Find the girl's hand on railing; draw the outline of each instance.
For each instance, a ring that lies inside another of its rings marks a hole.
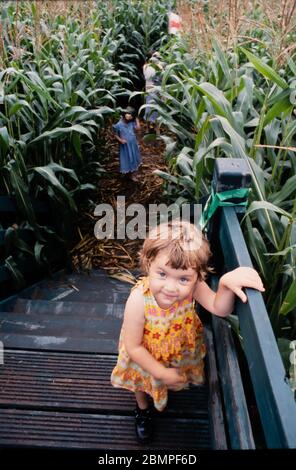
[[[245,303],[247,302],[247,297],[242,288],[246,287],[256,289],[261,292],[265,291],[262,281],[258,273],[255,269],[248,267],[239,267],[223,275],[220,280],[221,285],[222,285],[230,290],[235,294]]]

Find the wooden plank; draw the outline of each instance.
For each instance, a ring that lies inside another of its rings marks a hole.
[[[215,341],[219,366],[219,370],[222,371],[220,378],[223,394],[224,406],[226,414],[231,447],[233,449],[255,449],[255,445],[245,396],[240,372],[230,326],[226,320],[213,316],[213,329],[215,337]]]
[[[117,352],[118,341],[122,320],[113,317],[97,318],[92,317],[84,318],[69,317],[69,315],[30,315],[6,312],[0,313],[0,340],[8,347],[28,348],[33,349],[73,350],[75,347],[79,351],[108,352]]]
[[[124,311],[125,305],[121,304],[86,302],[57,301],[37,300],[25,299],[19,298],[15,303],[8,306],[9,308],[8,312],[13,313],[23,313],[27,315],[34,314],[38,314],[42,315],[46,314],[57,315],[75,315],[76,318],[81,317],[109,318],[112,317],[115,319],[122,319]]]
[[[6,312],[0,312],[0,332],[2,337],[6,334],[30,334],[35,333],[39,336],[72,337],[78,337],[82,340],[85,338],[107,338],[116,339],[118,338],[122,322],[121,319],[106,316],[99,318],[92,317],[76,318],[75,311],[73,316],[66,315],[36,314],[25,314]]]
[[[94,269],[89,272],[75,273],[68,273],[65,271],[61,271],[55,274],[52,279],[46,279],[40,282],[40,287],[44,288],[51,287],[64,287],[73,284],[78,286],[80,282],[83,289],[86,285],[86,290],[98,289],[98,286],[113,288],[117,290],[129,292],[133,284],[131,284],[109,276],[107,271],[98,269]]]
[[[245,305],[238,299],[236,303],[236,311],[239,317],[241,333],[244,341],[244,349],[248,363],[251,377],[268,448],[296,448],[296,406],[292,391],[285,378],[285,371],[261,293],[251,289],[245,289],[249,300]],[[234,207],[223,207],[221,214],[221,221],[219,233],[226,269],[230,270],[238,266],[253,266],[251,261],[235,211]]]
[[[5,363],[0,370],[0,407],[22,408],[39,410],[74,411],[86,412],[95,411],[99,413],[122,414],[122,412],[132,414],[135,406],[134,394],[126,390],[115,388],[110,384],[110,377],[118,356],[112,355],[68,353],[41,351],[11,350],[5,349]],[[183,417],[208,417],[208,390],[206,385],[202,386],[193,386],[187,390],[169,393],[168,407],[164,415],[177,415]]]
[[[75,284],[75,282],[82,283],[83,286],[85,281],[89,286],[97,286],[98,284],[107,285],[117,290],[129,292],[132,288],[134,284],[129,283],[113,277],[109,275],[107,270],[94,269],[88,273],[75,273],[67,274],[66,279],[69,282]],[[139,271],[132,271],[131,273],[136,281],[141,277]]]
[[[133,416],[121,416],[94,414],[37,411],[25,410],[3,409],[0,415],[0,447],[9,446],[51,449],[61,448],[66,449],[74,449],[143,450],[143,446],[136,443]],[[161,416],[155,418],[155,433],[153,441],[150,445],[145,445],[145,450],[163,450],[170,449],[174,451],[185,449],[207,449],[211,446],[208,420],[200,418],[187,419]]]
[[[82,290],[68,289],[75,299],[70,303],[66,302],[70,296],[66,286],[54,287],[45,282],[22,293],[24,298],[42,295],[52,298],[60,297],[66,300],[44,301],[25,300],[17,301],[17,297],[10,298],[4,305],[19,308],[25,307],[27,313],[4,312],[0,314],[3,341],[9,356],[0,379],[0,445],[51,448],[69,448],[120,449],[121,444],[124,449],[144,449],[135,442],[134,419],[126,414],[132,413],[126,396],[134,396],[128,392],[112,388],[109,381],[108,357],[101,354],[108,354],[115,358],[121,321],[117,308],[104,315],[104,305],[95,307],[98,298],[120,299],[123,294],[127,296],[131,286],[115,280],[111,283],[99,274],[99,286],[80,279]],[[168,409],[160,418],[156,417],[156,434],[151,449],[211,448],[211,435],[208,412],[208,386],[192,387],[188,390],[169,394]],[[90,317],[81,314],[77,316],[74,304],[79,308],[83,306],[84,312],[91,311]],[[98,357],[92,353],[99,353],[102,360],[101,369],[96,362]],[[103,314],[100,320],[95,317],[100,311],[101,306]],[[55,313],[51,312],[49,304],[53,306]],[[171,433],[172,429],[178,429],[177,433]],[[60,311],[65,308],[66,314]]]
[[[96,291],[99,289],[103,290],[107,290],[111,289],[115,291],[129,293],[133,285],[110,277],[109,278],[105,271],[102,275],[92,275],[80,274],[76,273],[70,274],[63,273],[53,279],[47,279],[41,282],[39,286],[41,288],[65,288],[73,286],[79,290]]]
[[[29,297],[30,293],[34,292],[34,291],[44,281],[39,281],[24,289],[20,292],[12,295],[0,301],[0,311],[8,311],[10,307],[9,306],[15,303],[19,296],[24,294],[25,297]],[[51,278],[53,280],[58,278],[59,276],[64,275],[65,271],[64,269],[53,274]],[[46,282],[48,282],[47,278]]]
[[[226,438],[221,398],[218,375],[215,354],[215,349],[212,332],[209,326],[205,326],[205,335],[207,351],[206,362],[206,370],[208,378],[209,394],[209,414],[212,442],[212,448],[216,450],[224,450],[228,448]]]
[[[45,296],[43,300],[47,299],[52,300],[52,297],[58,297],[54,300],[64,299],[68,300],[69,295],[73,296],[75,301],[79,301],[79,289],[75,290],[75,283],[81,281],[83,284],[83,290],[90,290],[94,291],[91,295],[95,302],[98,302],[98,296],[106,302],[111,298],[111,303],[125,303],[130,291],[131,285],[112,278],[107,275],[106,271],[102,270],[92,270],[91,274],[83,273],[76,273],[70,275],[64,270],[54,273],[51,277],[38,282],[16,294],[4,300],[0,301],[0,310],[5,311],[11,310],[11,307],[20,297],[30,299],[28,298],[42,299],[43,292]],[[50,291],[55,288],[60,289],[52,296]],[[84,297],[88,298],[88,295],[82,294]],[[101,295],[96,295],[99,291]],[[124,300],[119,302],[120,298]]]
[[[95,302],[116,303],[125,304],[129,294],[126,292],[121,290],[117,291],[105,285],[94,290],[87,291],[85,289],[77,291],[73,286],[56,288],[50,286],[45,288],[41,288],[38,286],[33,290],[29,292],[22,292],[18,295],[22,298],[58,301],[62,300],[78,302]]]
[[[110,279],[103,270],[96,273],[95,277],[99,284],[92,291],[78,291],[72,287],[50,288],[57,282],[63,282],[68,274],[63,271],[54,275],[52,279],[46,279],[23,291],[19,294],[25,298],[57,299],[52,301],[54,312],[53,316],[50,304],[46,305],[46,300],[41,300],[42,305],[30,304],[27,311],[31,315],[16,316],[10,312],[3,312],[3,308],[13,309],[17,302],[26,302],[26,300],[18,300],[18,295],[12,296],[1,304],[2,314],[1,337],[7,347],[50,350],[94,352],[117,353],[119,335],[124,304],[131,286],[114,279]],[[65,308],[66,314],[58,313],[60,308]],[[34,312],[37,316],[33,318],[31,308],[32,306]],[[77,309],[81,309],[81,314],[76,316]],[[84,282],[85,275],[77,275],[78,278],[82,277]],[[96,319],[96,313],[100,316],[101,320]],[[83,311],[87,313],[82,320]],[[75,301],[68,303],[68,298]],[[77,303],[76,311],[73,304]],[[75,314],[76,319],[70,318]]]
[[[38,286],[33,291],[28,294],[23,292],[19,295],[23,298],[46,300],[65,300],[73,302],[93,302],[118,303],[122,304],[126,302],[128,295],[124,292],[117,292],[112,289],[103,289],[99,288],[93,291],[86,291],[84,290],[78,291],[71,287],[67,288],[63,287],[55,289],[55,288],[40,289]]]
[[[84,338],[64,336],[61,335],[57,336],[51,336],[32,334],[5,333],[0,335],[0,340],[4,343],[6,348],[35,350],[58,351],[81,352],[112,354],[116,354],[118,350],[118,340],[113,339],[104,335],[100,337]]]

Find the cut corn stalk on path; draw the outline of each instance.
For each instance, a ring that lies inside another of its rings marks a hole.
[[[142,204],[147,208],[150,204],[162,202],[162,188],[163,180],[152,172],[156,170],[165,170],[166,166],[164,162],[164,145],[159,137],[154,141],[146,143],[144,135],[145,123],[141,122],[141,129],[138,134],[138,138],[142,159],[142,163],[138,172],[138,181],[135,183],[119,172],[119,165],[118,146],[115,140],[111,129],[107,128],[105,134],[107,144],[106,147],[110,149],[110,158],[105,168],[107,172],[102,175],[98,186],[96,204],[111,204],[116,218],[117,196],[124,196],[125,207],[133,203]],[[134,282],[134,278],[130,271],[136,269],[138,265],[138,252],[143,241],[139,239],[133,240],[97,239],[94,234],[94,225],[99,218],[88,212],[82,215],[77,228],[80,240],[72,250],[72,260],[75,270],[80,271],[90,270],[94,268],[103,268],[111,275],[127,282]]]

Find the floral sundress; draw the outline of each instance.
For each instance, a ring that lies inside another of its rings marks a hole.
[[[202,324],[195,310],[195,304],[193,299],[188,297],[182,301],[177,301],[168,309],[160,308],[149,288],[149,279],[145,276],[133,287],[142,289],[144,300],[144,310],[145,320],[142,344],[154,358],[166,367],[178,368],[181,374],[186,376],[186,382],[180,389],[187,388],[189,383],[200,385],[204,383],[204,358],[206,351]],[[117,362],[111,376],[111,382],[114,387],[127,389],[134,392],[139,391],[147,392],[153,399],[155,408],[161,412],[166,406],[168,397],[168,388],[161,380],[157,380],[150,374],[144,370],[128,356],[123,341],[123,327],[119,341],[119,354]]]

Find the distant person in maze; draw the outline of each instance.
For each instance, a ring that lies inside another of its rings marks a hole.
[[[157,112],[151,109],[150,104],[154,103],[156,98],[157,94],[155,87],[161,85],[162,79],[163,65],[160,59],[160,54],[156,51],[150,51],[147,55],[147,59],[143,67],[143,73],[145,80],[146,101],[146,105],[149,105],[145,109],[145,119],[148,125],[147,130],[148,133],[156,133],[156,126]]]
[[[136,116],[135,110],[131,107],[127,107],[122,113],[122,118],[112,127],[115,133],[115,137],[119,143],[120,172],[133,181],[138,181],[136,173],[141,163],[141,158],[140,151],[135,131],[140,129],[140,124],[139,120]]]

